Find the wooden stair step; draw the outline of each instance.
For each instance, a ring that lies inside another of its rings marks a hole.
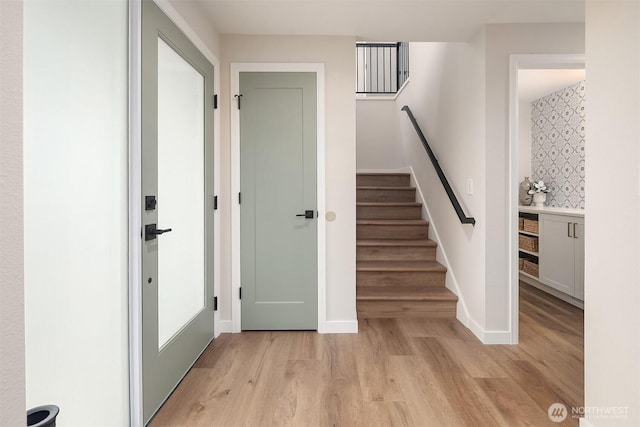
[[[359,186],[410,186],[410,174],[406,173],[358,173],[356,176],[356,184]]]
[[[356,225],[373,225],[384,226],[395,225],[399,226],[420,225],[429,225],[429,222],[423,219],[409,219],[405,220],[403,219],[361,219],[356,221]]]
[[[429,222],[421,219],[397,219],[393,220],[375,219],[361,219],[356,221],[356,239],[427,239]]]
[[[356,261],[356,285],[358,289],[363,286],[410,286],[445,287],[446,274],[447,268],[433,260],[429,261]]]
[[[447,271],[446,267],[435,261],[358,261],[356,264],[356,272],[373,272],[371,271],[390,272],[446,272]]]
[[[434,288],[398,286],[380,286],[378,287],[362,287],[358,289],[357,306],[358,318],[405,318],[409,317],[416,318],[448,318],[455,319],[458,297],[446,288]]]
[[[372,246],[401,247],[437,247],[437,243],[431,240],[425,239],[360,239],[355,243],[359,246]]]
[[[356,205],[356,217],[359,219],[420,219],[422,215],[422,203],[416,202],[358,202]]]
[[[422,261],[435,260],[436,254],[437,244],[433,241],[426,239],[358,239],[356,242],[356,257],[357,261]]]
[[[366,207],[401,207],[410,206],[421,207],[423,203],[417,202],[357,202],[356,205]]]
[[[378,286],[366,287],[360,287],[357,298],[358,301],[450,301],[457,302],[458,298],[455,294],[446,288],[423,287],[417,286]]]
[[[356,189],[356,202],[415,202],[416,187],[391,187],[369,186],[358,186]]]

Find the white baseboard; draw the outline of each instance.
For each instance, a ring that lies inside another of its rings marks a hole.
[[[222,333],[232,333],[233,331],[233,322],[230,320],[219,320],[215,323],[216,337],[220,335]]]
[[[488,331],[483,328],[471,318],[468,318],[466,325],[483,344],[491,345],[502,344],[508,345],[513,344],[512,339],[512,335],[510,331]],[[458,320],[464,324],[463,320],[458,315]]]
[[[409,172],[411,176],[411,181],[416,188],[416,193],[418,201],[422,202],[423,215],[429,222],[429,237],[437,243],[437,255],[436,259],[447,268],[446,281],[446,287],[458,296],[458,303],[456,309],[457,317],[463,324],[469,328],[468,322],[469,314],[465,301],[464,296],[461,291],[448,259],[445,246],[439,236],[436,225],[433,221],[425,198],[420,185],[416,177],[413,167],[409,166]]]
[[[342,334],[345,333],[358,333],[358,323],[357,319],[352,321],[326,321],[325,326],[323,331],[318,331],[321,333]]]
[[[471,329],[469,325],[470,321],[470,316],[469,318],[468,314],[461,305],[457,305],[456,308],[456,317],[459,322],[469,329]]]
[[[484,335],[484,339],[481,341],[485,344],[497,344],[508,345],[512,344],[512,340],[510,331],[485,331]]]

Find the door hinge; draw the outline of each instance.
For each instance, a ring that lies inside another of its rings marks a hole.
[[[218,197],[216,194],[213,198],[213,210],[217,210],[218,208]]]
[[[239,291],[239,299],[242,299],[242,289],[240,286]]]
[[[241,204],[241,192],[239,192],[238,195],[238,204]]]
[[[216,94],[213,95],[212,105],[213,109],[217,109],[218,107],[218,95]]]
[[[233,96],[235,97],[233,98],[237,99],[237,107],[239,111],[241,108],[241,99],[243,95],[241,94],[237,94]]]
[[[216,296],[214,297],[213,298],[213,311],[217,311],[218,309],[218,297]]]

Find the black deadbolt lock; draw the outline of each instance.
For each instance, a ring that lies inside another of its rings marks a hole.
[[[145,196],[145,210],[147,211],[151,210],[155,210],[157,202],[155,196]]]

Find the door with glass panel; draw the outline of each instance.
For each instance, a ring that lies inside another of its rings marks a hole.
[[[142,332],[143,410],[144,423],[148,422],[213,338],[213,132],[213,67],[183,34],[151,0],[142,1],[142,246]]]

